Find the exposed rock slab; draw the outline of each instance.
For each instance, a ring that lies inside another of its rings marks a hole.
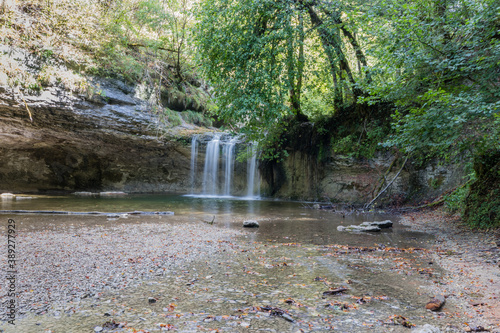
[[[358,232],[380,232],[381,230],[379,227],[375,226],[365,226],[357,225],[359,226],[353,225],[349,225],[351,226],[338,226],[337,229],[339,231]]]
[[[250,228],[258,228],[259,226],[259,225],[258,221],[254,220],[248,220],[243,222],[243,227]]]
[[[386,221],[365,222],[361,223],[360,226],[372,226],[380,228],[390,228],[393,226],[393,222],[389,220],[384,220]]]

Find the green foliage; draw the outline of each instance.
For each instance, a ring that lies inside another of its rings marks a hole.
[[[364,67],[356,74],[352,69],[356,61],[366,63],[363,53],[353,33],[354,29],[350,22],[342,22],[342,12],[347,6],[341,1],[335,1],[335,6],[322,2],[230,0],[209,0],[201,2],[196,12],[198,21],[195,31],[198,60],[202,71],[214,89],[218,117],[227,122],[236,123],[247,136],[267,147],[276,146],[272,140],[277,139],[285,129],[280,128],[295,118],[304,122],[308,117],[313,120],[325,115],[331,115],[346,102],[353,103],[360,94],[359,81],[366,76]],[[332,11],[336,6],[339,10]]]
[[[465,200],[468,195],[470,190],[470,186],[466,185],[458,188],[454,191],[449,194],[445,195],[444,200],[444,204],[447,210],[452,214],[457,213],[462,214],[465,209]]]
[[[207,127],[212,126],[213,122],[213,120],[209,117],[208,117],[203,114],[202,113],[188,110],[181,113],[181,117],[188,123],[193,124],[200,126],[204,126]]]
[[[374,41],[367,52],[376,60],[373,69],[379,79],[370,86],[371,96],[367,101],[372,102],[380,99],[394,101],[400,109],[394,115],[394,134],[385,146],[395,146],[406,152],[416,153],[415,156],[428,157],[435,156],[450,158],[459,153],[480,151],[499,144],[498,113],[500,109],[500,90],[498,86],[500,55],[499,20],[500,4],[494,0],[415,1],[385,0],[378,3],[365,12],[363,18],[365,24],[371,23],[370,33]]]
[[[182,120],[181,116],[179,112],[173,111],[167,108],[158,111],[159,118],[161,123],[167,128],[181,125],[182,124]]]
[[[373,120],[371,124],[358,126],[341,127],[336,134],[332,136],[331,143],[332,150],[334,153],[356,158],[370,158],[374,157],[376,152],[382,150],[380,145],[386,138],[390,130],[388,124],[384,124]]]
[[[471,207],[468,209],[473,209],[473,212],[467,212],[464,216],[465,222],[473,228],[483,229],[496,228],[500,227],[500,202],[498,198],[500,198],[500,188],[492,188],[490,192],[485,195],[479,195],[475,192],[472,192],[466,199],[466,206]]]
[[[291,110],[284,105],[288,94],[288,83],[282,79],[287,70],[287,65],[283,60],[286,56],[287,39],[291,38],[290,42],[293,43],[293,31],[281,29],[260,34],[259,26],[264,24],[278,27],[289,24],[291,14],[280,10],[283,5],[272,1],[256,1],[209,0],[201,3],[198,13],[199,23],[197,27],[197,46],[200,53],[202,70],[214,88],[219,111],[218,116],[224,120],[244,123],[248,129],[266,130],[276,126],[281,121],[290,114]]]
[[[29,83],[26,88],[30,94],[38,94],[42,89],[41,85],[37,83]]]
[[[464,221],[472,227],[483,229],[500,227],[500,151],[498,147],[481,153],[475,156],[474,161],[474,169],[477,179],[471,184],[469,193],[465,199],[465,208],[463,214]]]

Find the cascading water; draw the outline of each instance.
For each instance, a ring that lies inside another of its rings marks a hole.
[[[232,176],[234,168],[235,156],[234,151],[235,153],[235,146],[238,138],[233,138],[228,142],[223,145],[223,151],[225,170],[224,185],[225,183],[224,190],[224,195],[231,196],[231,188]]]
[[[248,147],[250,159],[248,159],[246,173],[246,183],[241,181],[244,176],[244,166],[240,163],[236,162],[239,138],[217,133],[211,138],[207,140],[207,136],[193,136],[191,150],[191,193],[194,194],[195,190],[199,184],[200,177],[197,177],[197,171],[198,153],[206,141],[206,146],[203,172],[202,195],[207,196],[232,196],[236,193],[240,195],[245,195],[249,198],[255,198],[259,196],[260,183],[260,179],[257,166],[257,145],[253,144]]]
[[[208,142],[206,151],[204,171],[203,178],[203,194],[213,195],[217,195],[217,184],[219,164],[220,144],[220,134],[216,134],[210,142]]]
[[[250,158],[247,162],[247,197],[252,197],[260,195],[260,183],[259,179],[258,170],[256,167],[257,153],[257,147],[253,142],[252,145],[248,147]],[[256,178],[258,185],[256,186]],[[256,192],[257,189],[257,194]]]

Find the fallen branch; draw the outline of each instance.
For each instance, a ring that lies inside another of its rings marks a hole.
[[[382,188],[384,184],[387,180],[387,176],[389,175],[390,171],[392,171],[393,167],[398,159],[399,157],[397,153],[392,162],[387,170],[379,179],[382,178],[380,183],[373,193],[376,195],[379,193]]]
[[[177,50],[161,47],[157,47],[149,46],[144,44],[136,43],[127,43],[127,46],[130,47],[138,47],[149,48],[147,47],[155,48],[159,50],[167,51],[169,52],[178,53],[178,51]]]
[[[33,122],[32,114],[29,108],[22,92],[18,88],[18,93],[19,93],[23,101],[29,116],[31,122]]]
[[[369,208],[381,195],[382,194],[390,187],[397,178],[403,169],[406,164],[407,160],[408,160],[409,156],[407,156],[401,167],[395,176],[383,190],[378,193],[376,197],[363,207],[366,209],[370,209]]]

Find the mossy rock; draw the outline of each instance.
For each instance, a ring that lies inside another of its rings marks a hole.
[[[194,87],[188,84],[178,87],[176,86],[167,88],[162,86],[161,93],[161,99],[163,106],[175,111],[179,111],[180,112],[190,110],[197,112],[205,112],[207,109],[209,97],[207,93],[200,88]]]
[[[476,157],[474,163],[474,169],[478,179],[470,186],[470,192],[465,201],[464,221],[474,228],[486,229],[500,227],[500,150],[489,151]]]

